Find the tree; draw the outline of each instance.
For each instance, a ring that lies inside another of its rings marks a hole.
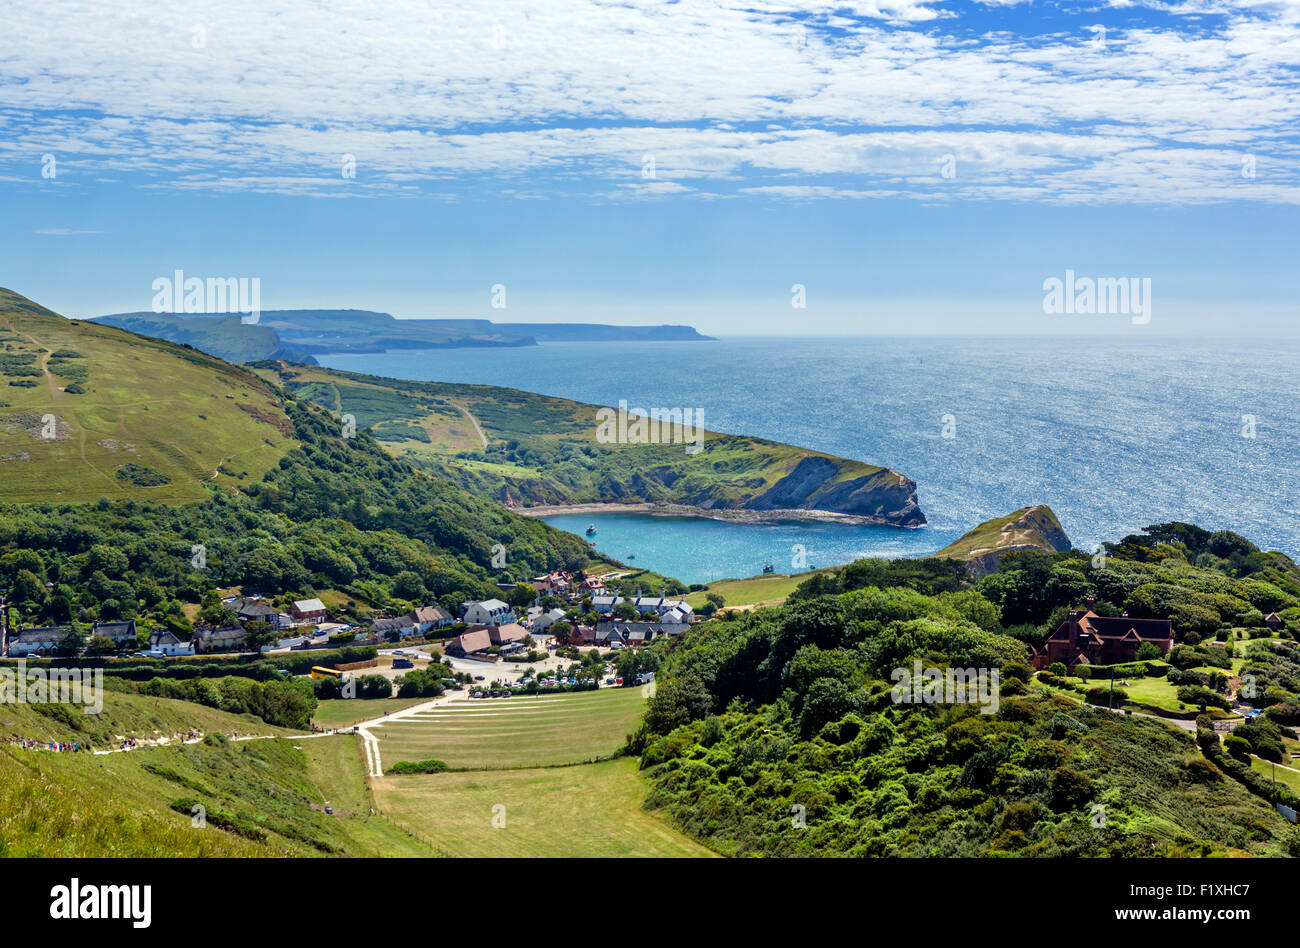
[[[507,593],[507,603],[516,609],[527,609],[538,597],[538,593],[534,587],[526,583],[516,583],[514,588]]]
[[[117,651],[116,643],[111,639],[105,636],[96,634],[91,636],[86,648],[86,654],[94,656],[113,654]]]
[[[74,627],[56,644],[55,653],[60,656],[66,657],[79,655],[84,645],[84,635]]]

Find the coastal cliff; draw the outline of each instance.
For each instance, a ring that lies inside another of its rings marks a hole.
[[[1054,512],[1046,505],[1036,505],[1018,510],[1010,514],[984,522],[936,553],[935,556],[964,560],[970,573],[977,578],[997,571],[1000,559],[1009,553],[1033,550],[1056,552],[1070,550],[1071,543]]]
[[[635,506],[659,512],[752,522],[825,519],[905,527],[922,527],[927,521],[917,502],[916,483],[896,470],[758,438],[695,429],[675,431],[655,444],[598,437],[600,406],[499,387],[396,380],[316,367],[266,362],[254,367],[266,377],[334,412],[353,414],[392,454],[522,513],[554,513],[563,509],[628,508]]]

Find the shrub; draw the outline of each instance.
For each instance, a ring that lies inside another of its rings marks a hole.
[[[417,762],[403,761],[392,766],[389,770],[389,774],[425,774],[446,771],[450,768],[445,762],[435,759],[431,759]]]

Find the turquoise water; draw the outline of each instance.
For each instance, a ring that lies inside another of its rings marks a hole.
[[[1161,521],[1182,520],[1242,533],[1262,547],[1300,557],[1300,448],[1296,404],[1300,380],[1300,342],[1286,341],[1197,340],[1134,336],[1119,338],[874,337],[798,339],[744,338],[695,343],[555,343],[520,349],[421,351],[321,358],[329,366],[395,377],[503,385],[600,404],[704,409],[705,427],[766,437],[898,469],[918,482],[918,500],[931,525],[921,530],[831,527],[767,528],[678,519],[601,517],[598,547],[616,543],[638,557],[633,562],[680,576],[746,575],[770,560],[780,571],[783,545],[807,534],[810,562],[825,566],[861,555],[918,555],[932,551],[983,520],[1035,503],[1051,504],[1077,547],[1088,549]],[[1254,416],[1254,438],[1242,437],[1243,416]],[[951,437],[944,437],[944,416],[951,416]]]
[[[663,517],[638,514],[608,513],[596,515],[563,515],[543,518],[555,527],[582,535],[590,523],[597,527],[596,535],[589,538],[597,550],[631,566],[645,567],[692,584],[759,574],[768,563],[779,573],[796,573],[823,566],[840,565],[867,556],[903,557],[925,555],[947,542],[933,531],[870,526],[847,526],[821,523],[741,524],[697,518]]]

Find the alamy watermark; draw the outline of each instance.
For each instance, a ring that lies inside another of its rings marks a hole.
[[[260,277],[185,277],[183,270],[178,269],[169,277],[159,277],[151,283],[155,294],[152,301],[152,309],[154,313],[193,314],[241,314],[243,324],[257,324],[260,319]]]
[[[704,441],[703,408],[682,408],[630,409],[626,400],[620,400],[618,409],[602,408],[596,412],[597,423],[596,440],[602,444],[685,444],[686,453],[692,455],[701,453]]]
[[[104,690],[104,669],[27,667],[26,659],[19,659],[14,667],[0,667],[0,704],[81,704],[85,714],[98,714],[103,710]]]
[[[891,692],[891,698],[895,704],[979,704],[981,714],[996,714],[1000,708],[1000,672],[996,669],[972,668],[923,668],[920,660],[916,660],[911,669],[905,667],[895,668],[891,673],[891,680],[896,683]]]
[[[1151,320],[1152,278],[1124,277],[1077,277],[1074,270],[1066,269],[1064,278],[1050,277],[1043,281],[1043,310],[1045,314],[1116,315],[1130,315],[1133,325],[1145,325]]]

